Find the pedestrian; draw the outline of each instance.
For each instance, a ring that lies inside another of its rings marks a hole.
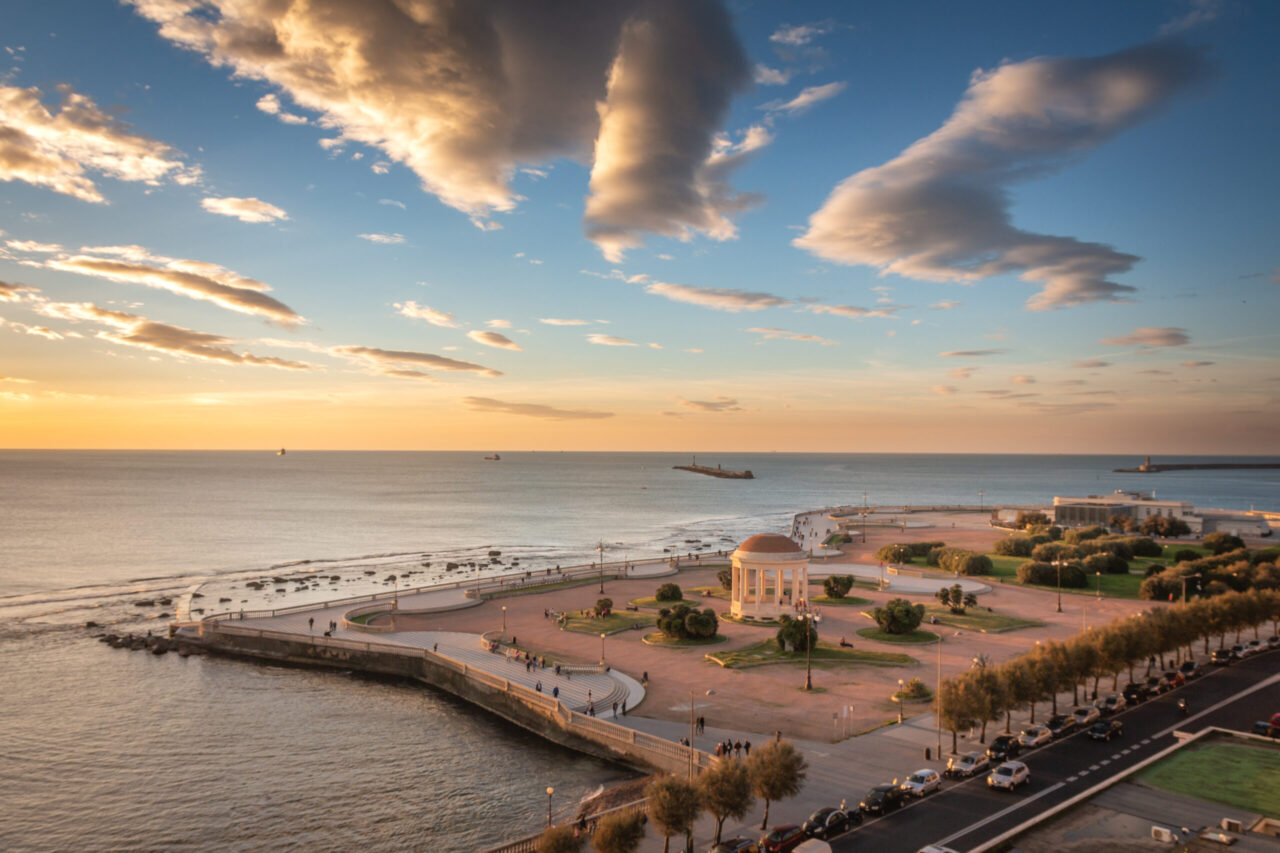
[[[705,718],[700,715],[697,720],[697,731],[700,735],[705,732]]]
[[[543,688],[542,683],[539,679],[535,686],[535,691],[541,693]]]
[[[734,745],[735,753],[736,757],[740,757],[742,750],[742,743],[739,739]]]
[[[588,703],[592,701],[592,692],[589,688],[587,694]]]
[[[614,700],[612,704],[613,718],[617,719],[618,713],[618,701]]]
[[[722,757],[722,744],[717,743],[714,750],[714,754],[717,758]]]
[[[594,703],[590,703],[588,710],[589,716],[594,717],[596,716],[595,712]]]
[[[749,758],[751,746],[749,739],[748,741],[744,741],[743,746],[744,757]],[[843,804],[841,808],[844,808]]]
[[[623,699],[621,705],[621,711],[623,716],[626,716],[626,699]]]
[[[438,651],[438,643],[433,643],[433,653],[437,653]]]
[[[314,627],[314,618],[312,617],[308,619],[309,627],[309,631],[313,631]]]
[[[559,686],[553,686],[552,694],[553,698],[558,699],[559,693]]]
[[[642,675],[642,684],[647,686],[649,679],[647,671],[644,671]]]

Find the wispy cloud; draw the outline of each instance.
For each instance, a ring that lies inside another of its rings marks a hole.
[[[1105,368],[1111,366],[1111,362],[1098,359],[1084,359],[1082,360],[1077,360],[1072,366],[1079,369],[1092,369]]]
[[[462,402],[472,410],[484,412],[513,415],[561,421],[570,420],[593,420],[609,418],[615,416],[612,412],[577,409],[563,409],[541,404],[508,402],[484,397],[465,397]]]
[[[396,233],[389,234],[379,233],[363,233],[356,236],[362,239],[378,244],[388,245],[391,244],[400,244],[405,242],[405,238],[402,234]]]
[[[638,344],[626,338],[598,333],[587,334],[586,339],[589,343],[598,345],[620,347],[633,347],[638,346]]]
[[[382,371],[411,369],[418,367],[451,372],[470,372],[489,377],[495,377],[503,375],[500,371],[477,364],[423,352],[402,350],[388,350],[379,348],[362,346],[338,346],[331,350],[334,354],[364,361],[373,365]],[[388,375],[405,375],[402,373]]]
[[[990,356],[1006,353],[1005,349],[979,349],[975,350],[965,350],[942,352],[938,353],[938,357],[960,357],[965,358]],[[974,368],[967,368],[971,370]]]
[[[754,71],[754,82],[760,85],[784,85],[789,82],[794,72],[789,69],[774,69],[762,64],[756,64]]]
[[[953,368],[948,375],[954,379],[965,380],[970,378],[980,368],[972,366]]]
[[[53,113],[43,104],[40,89],[0,86],[0,181],[17,180],[91,203],[107,202],[89,173],[96,173],[113,179],[157,186],[168,180],[183,185],[199,181],[200,169],[186,165],[170,146],[133,131],[131,127],[102,111],[91,98],[64,87],[59,112]]]
[[[206,211],[235,218],[248,223],[266,223],[279,220],[287,220],[289,217],[283,209],[254,197],[241,198],[231,197],[205,197],[200,204]]]
[[[23,253],[42,253],[47,254],[64,252],[64,249],[60,244],[48,243],[26,240],[10,240],[6,242],[6,246],[15,251]]]
[[[309,124],[309,120],[304,116],[286,111],[282,106],[278,95],[270,93],[261,97],[256,103],[256,108],[267,114],[272,115],[287,124],[302,125]]]
[[[485,321],[485,325],[491,328],[499,328],[503,329],[510,328],[512,325],[511,321],[504,319],[490,319]]]
[[[913,144],[888,163],[858,172],[838,185],[794,244],[832,262],[876,267],[886,272],[923,280],[971,282],[1013,272],[1044,287],[1026,303],[1034,311],[1100,301],[1121,301],[1136,288],[1110,280],[1127,271],[1140,259],[1102,244],[1020,230],[1011,223],[1009,187],[1056,171],[1149,117],[1208,73],[1201,52],[1175,42],[1156,42],[1105,56],[1090,58],[1037,58],[975,73],[963,99],[940,129]]]
[[[504,335],[493,331],[472,330],[467,332],[467,337],[475,342],[486,346],[516,351],[523,350],[521,346]]]
[[[1185,329],[1176,327],[1138,327],[1131,334],[1104,339],[1100,343],[1115,346],[1174,347],[1190,344],[1190,337]]]
[[[762,107],[770,112],[779,113],[797,114],[807,110],[816,104],[834,97],[841,93],[847,86],[846,82],[839,81],[826,84],[807,87],[793,98],[785,102],[768,104]]]
[[[581,319],[555,318],[539,318],[538,322],[544,324],[554,326],[576,326],[589,325],[589,321]]]
[[[410,300],[402,303],[393,303],[398,313],[406,317],[424,320],[433,325],[448,328],[455,328],[460,325],[457,321],[455,315],[435,310],[426,305],[420,305],[416,301]]]
[[[403,210],[407,208],[404,202],[388,198],[379,198],[378,204],[386,206],[392,206],[397,207]]]
[[[938,310],[951,310],[964,304],[958,301],[940,301],[942,302],[935,303],[929,306],[931,309]]]
[[[35,294],[39,292],[39,288],[19,283],[12,283],[0,281],[0,302],[19,302],[29,299]]]
[[[1223,4],[1222,0],[1188,0],[1184,3],[1190,7],[1187,11],[1162,25],[1158,31],[1161,36],[1176,35],[1211,22],[1217,18],[1221,11]]]
[[[834,28],[834,24],[829,21],[793,25],[784,24],[772,33],[769,38],[771,42],[791,47],[800,47],[808,44],[818,37],[830,33]]]
[[[905,306],[889,305],[876,309],[870,309],[861,307],[845,305],[833,305],[811,304],[806,306],[803,310],[817,314],[827,314],[844,317],[858,319],[869,317],[887,318],[892,317]]]
[[[1011,377],[1010,382],[1014,384],[1035,384],[1036,380],[1033,376],[1019,374],[1021,375],[1015,375]]]
[[[1217,362],[1209,361],[1188,361],[1180,363],[1182,367],[1191,368],[1200,368],[1214,365]]]
[[[933,393],[945,396],[956,394],[958,389],[954,386],[944,385],[934,385],[931,389]]]
[[[792,305],[790,300],[767,293],[746,291],[733,289],[702,287],[661,282],[653,282],[645,286],[645,291],[650,294],[662,296],[673,301],[698,305],[716,310],[734,313],[745,311],[758,311],[766,308]]]
[[[838,342],[823,338],[817,335],[806,333],[800,333],[778,328],[764,327],[747,328],[748,332],[761,335],[763,340],[786,340],[818,343],[825,346],[836,345]]]
[[[711,400],[693,400],[682,398],[677,398],[679,405],[697,411],[715,413],[726,413],[743,411],[737,399],[722,395],[718,395]]]

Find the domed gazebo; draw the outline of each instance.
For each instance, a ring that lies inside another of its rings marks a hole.
[[[779,534],[756,534],[741,543],[732,555],[731,616],[763,620],[794,612],[796,604],[804,601],[807,587],[808,556],[792,539]]]

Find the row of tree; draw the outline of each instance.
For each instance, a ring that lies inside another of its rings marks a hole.
[[[764,801],[763,831],[767,826],[770,803],[797,795],[805,781],[807,769],[804,757],[789,741],[774,740],[758,748],[745,760],[721,759],[691,781],[679,776],[666,774],[655,777],[645,790],[647,816],[664,838],[664,853],[668,853],[670,837],[688,834],[699,816],[705,812],[715,820],[715,845],[720,843],[723,824],[729,817],[739,821],[751,810],[757,798]],[[645,834],[645,818],[637,813],[602,818],[591,837],[592,848],[598,853],[634,853]],[[537,853],[578,853],[586,839],[567,824],[547,829],[538,841]]]
[[[1225,645],[1226,635],[1234,632],[1238,641],[1241,632],[1252,627],[1256,639],[1260,627],[1270,621],[1273,631],[1280,631],[1280,592],[1268,590],[1226,594],[1181,605],[1159,608],[1083,633],[1063,642],[1049,641],[996,667],[979,657],[971,669],[941,683],[935,701],[941,724],[953,733],[952,752],[956,749],[957,732],[981,725],[980,742],[985,743],[987,723],[1005,715],[1005,731],[1010,731],[1012,711],[1026,707],[1034,724],[1036,703],[1050,701],[1054,715],[1058,712],[1058,694],[1071,689],[1074,703],[1079,703],[1081,690],[1092,680],[1093,694],[1104,677],[1112,679],[1112,690],[1117,689],[1119,674],[1126,671],[1132,681],[1135,667],[1157,657],[1163,668],[1166,656],[1173,655],[1175,663],[1185,655],[1191,657],[1193,644],[1202,639],[1207,654],[1212,637],[1218,637],[1220,647]]]
[[[1273,550],[1257,551],[1241,548],[1234,550],[1181,561],[1166,569],[1149,575],[1139,588],[1139,596],[1149,600],[1173,600],[1180,597],[1184,588],[1194,595],[1213,596],[1235,591],[1280,589],[1280,568],[1277,564],[1278,553]]]

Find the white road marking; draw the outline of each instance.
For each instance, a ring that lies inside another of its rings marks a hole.
[[[1100,766],[1099,764],[1094,764],[1096,765],[1091,765],[1089,768],[1090,771],[1094,771],[1098,770]]]
[[[934,842],[935,846],[944,846],[953,840],[963,836],[1022,807],[1063,787],[1063,783],[1057,783],[1034,795],[1030,796],[963,829],[941,840]]]

